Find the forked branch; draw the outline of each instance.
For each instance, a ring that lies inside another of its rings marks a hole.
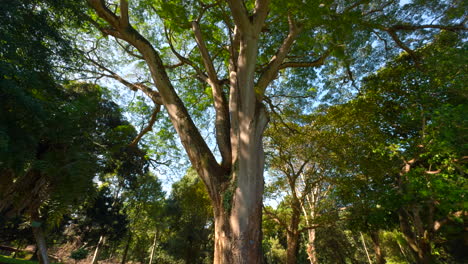
[[[282,44],[276,53],[262,72],[257,82],[257,87],[259,99],[261,101],[265,91],[270,82],[276,78],[278,71],[281,67],[284,60],[291,49],[295,39],[302,30],[302,26],[298,25],[293,19],[290,14],[288,17],[289,31],[288,36],[284,40]]]
[[[290,61],[282,63],[279,67],[279,69],[289,68],[306,67],[315,67],[322,66],[327,58],[330,54],[332,50],[332,48],[329,48],[329,49],[317,59],[313,61],[298,61],[296,62]]]
[[[155,107],[153,111],[150,119],[148,123],[140,132],[135,138],[129,145],[132,146],[136,146],[143,136],[147,133],[151,131],[157,119],[157,115],[161,110],[161,105],[155,105]]]
[[[170,80],[159,54],[148,40],[144,37],[128,23],[125,22],[123,17],[120,18],[107,8],[104,0],[88,0],[88,2],[95,11],[97,15],[107,22],[113,29],[112,35],[127,42],[137,49],[148,65],[153,81],[159,92],[162,101],[178,134],[192,164],[206,185],[209,193],[212,198],[218,197],[219,193],[216,182],[219,177],[224,177],[223,173],[212,152],[199,132],[181,99],[177,94]],[[121,10],[125,11],[125,5]]]
[[[229,170],[231,166],[232,159],[230,136],[230,121],[228,103],[225,96],[219,81],[214,65],[207,48],[201,32],[200,27],[197,21],[192,21],[192,28],[199,51],[200,51],[203,62],[208,74],[208,82],[212,89],[213,98],[214,102],[213,102],[216,114],[216,119],[215,123],[216,131],[216,138],[222,158],[222,166]]]

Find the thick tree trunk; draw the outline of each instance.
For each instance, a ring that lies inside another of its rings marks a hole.
[[[109,24],[111,28],[100,28],[103,32],[126,41],[137,49],[148,65],[157,93],[150,88],[133,85],[131,89],[139,89],[153,97],[159,96],[167,112],[193,166],[206,186],[213,205],[215,218],[215,243],[214,264],[254,264],[262,262],[261,235],[264,156],[262,142],[262,136],[268,120],[262,101],[263,93],[268,83],[273,80],[293,42],[294,38],[289,36],[263,74],[256,90],[255,83],[259,37],[269,10],[269,0],[257,1],[251,14],[242,1],[227,0],[235,26],[233,30],[229,74],[230,87],[228,103],[223,93],[210,55],[207,51],[197,22],[192,23],[195,38],[207,72],[208,82],[212,86],[216,116],[216,139],[222,159],[221,165],[217,162],[215,157],[195,125],[187,109],[172,84],[159,53],[130,23],[128,12],[128,2],[124,0],[120,1],[120,15],[118,16],[105,5],[105,1],[87,0],[98,15]]]
[[[374,247],[374,251],[376,255],[376,260],[377,264],[385,264],[386,262],[385,258],[384,253],[381,248],[380,244],[380,240],[378,231],[374,231],[370,233],[371,238],[373,242]]]
[[[47,247],[44,234],[42,227],[42,223],[36,213],[31,217],[32,223],[32,230],[36,241],[37,247],[37,254],[39,261],[39,263],[44,264],[49,264],[48,254],[47,251]]]
[[[287,234],[287,263],[290,264],[296,264],[297,262],[297,258],[299,246],[299,233],[297,230],[292,232],[288,231]]]
[[[307,252],[309,260],[311,264],[318,264],[318,260],[315,246],[316,230],[314,229],[309,229],[308,232],[308,239]]]
[[[251,264],[262,263],[262,231],[261,233],[262,213],[263,175],[263,150],[256,153],[252,152],[251,160],[245,159],[239,159],[238,164],[231,176],[235,179],[216,199],[213,204],[215,219],[215,239],[214,264]]]

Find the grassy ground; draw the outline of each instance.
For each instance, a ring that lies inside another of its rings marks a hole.
[[[26,260],[18,258],[14,259],[13,258],[8,256],[0,255],[0,264],[38,264],[38,261],[34,261]],[[51,262],[51,264],[62,264],[60,263],[55,263]]]
[[[35,264],[39,263],[36,261],[32,261],[20,259],[14,259],[10,257],[6,256],[0,255],[0,264]]]

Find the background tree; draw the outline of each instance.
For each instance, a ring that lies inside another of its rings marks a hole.
[[[328,109],[326,124],[334,124],[330,120],[343,120],[333,129],[340,138],[354,144],[341,150],[343,156],[339,160],[348,161],[358,177],[345,178],[347,187],[342,190],[341,197],[356,197],[360,202],[352,204],[351,211],[358,210],[368,228],[385,224],[388,215],[394,212],[398,214],[400,229],[412,251],[417,263],[430,263],[433,259],[433,248],[437,243],[437,232],[447,223],[463,222],[463,207],[459,202],[463,200],[463,192],[460,188],[464,183],[465,163],[463,159],[466,147],[458,141],[463,139],[462,127],[467,126],[461,118],[467,112],[462,102],[466,99],[465,78],[464,59],[466,48],[457,35],[450,32],[442,32],[433,42],[411,54],[403,54],[376,74],[366,79],[358,97],[349,103]],[[417,66],[414,60],[415,55],[418,59]],[[349,186],[357,187],[346,191]],[[347,154],[355,159],[345,158]],[[347,121],[354,120],[352,124]]]
[[[172,233],[166,242],[166,246],[169,253],[176,257],[184,260],[184,263],[208,263],[212,262],[213,248],[212,240],[213,234],[214,222],[212,216],[212,209],[210,201],[204,185],[199,179],[193,169],[189,169],[184,177],[173,185],[172,193],[167,202],[167,212],[169,219],[169,229]]]
[[[318,133],[311,124],[300,125],[291,123],[287,124],[274,119],[272,126],[266,131],[267,162],[272,181],[267,187],[267,196],[277,197],[282,200],[285,212],[281,216],[266,207],[264,209],[267,215],[280,223],[282,229],[286,229],[287,237],[287,263],[297,263],[297,256],[301,247],[300,242],[301,235],[307,233],[308,240],[307,245],[307,251],[311,263],[317,263],[317,257],[315,251],[315,230],[320,224],[320,217],[322,213],[333,208],[325,208],[327,195],[331,191],[330,174],[330,168],[327,163],[328,153],[322,144],[325,143],[318,137]],[[310,120],[305,120],[301,122],[310,122]]]
[[[167,227],[167,218],[165,218],[166,198],[164,197],[165,193],[162,190],[161,183],[154,174],[150,173],[138,176],[133,188],[129,189],[122,194],[124,202],[124,211],[129,221],[128,230],[123,243],[122,264],[129,260],[137,260],[141,262],[147,262],[148,259],[152,260],[153,254],[157,247],[157,243],[160,244],[162,239],[162,234],[168,232]],[[151,245],[150,249],[147,245]],[[150,255],[147,254],[150,250]]]
[[[125,147],[136,135],[132,126],[123,120],[116,104],[108,100],[103,89],[94,85],[82,83],[65,83],[56,70],[57,64],[70,64],[76,57],[76,53],[66,36],[61,32],[64,17],[70,18],[68,11],[75,9],[73,4],[62,5],[56,1],[16,1],[13,5],[2,4],[0,15],[5,22],[0,27],[2,46],[0,52],[0,101],[2,112],[0,119],[0,211],[10,216],[23,214],[28,217],[38,245],[41,262],[48,263],[45,233],[47,228],[58,225],[64,214],[71,211],[71,206],[76,205],[83,201],[83,192],[93,192],[93,176],[106,170],[116,170],[121,172],[133,166],[145,170],[145,158],[141,151]],[[52,15],[55,11],[61,15]]]
[[[46,152],[51,149],[63,151],[63,137],[59,136],[54,129],[59,122],[61,118],[66,118],[67,113],[64,109],[67,95],[60,91],[57,86],[52,68],[60,60],[69,59],[71,55],[69,42],[58,32],[58,21],[51,19],[51,10],[45,10],[38,7],[36,1],[18,1],[11,4],[2,3],[0,18],[5,22],[0,27],[1,40],[2,44],[0,50],[0,96],[2,111],[0,119],[0,149],[1,201],[0,210],[19,211],[26,209],[30,217],[41,254],[40,260],[47,263],[47,257],[44,238],[37,210],[48,197],[47,189],[51,188],[59,182],[51,182],[41,175],[46,169],[50,172],[53,151]],[[68,169],[62,161],[54,160],[58,168]],[[78,174],[74,173],[66,175],[72,178]],[[79,160],[85,164],[87,156]],[[78,177],[77,185],[83,182]],[[51,113],[58,114],[55,118]],[[65,120],[70,124],[72,120]],[[54,177],[56,173],[48,176]],[[69,156],[64,158],[74,159]],[[75,173],[78,167],[74,167]]]

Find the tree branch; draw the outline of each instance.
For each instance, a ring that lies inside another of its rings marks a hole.
[[[120,42],[117,38],[116,41],[120,47],[130,55],[138,59],[143,60],[145,59],[140,55],[137,54],[130,50],[130,49],[129,45],[125,46],[121,43]]]
[[[260,99],[262,99],[266,89],[270,82],[275,79],[280,68],[285,58],[289,52],[298,34],[301,32],[302,28],[301,26],[297,26],[293,19],[291,15],[288,15],[289,31],[288,36],[284,40],[282,44],[276,53],[262,72],[257,82],[257,88]]]
[[[262,28],[269,11],[269,6],[270,0],[256,0],[255,2],[255,6],[253,16],[253,21],[254,27],[259,31],[259,33]]]
[[[274,109],[278,107],[274,105],[271,99],[265,96],[264,97],[264,102],[266,102],[269,107],[271,112],[275,115],[276,115],[279,120],[281,124],[293,133],[300,133],[297,129],[290,127],[284,120],[281,114]],[[275,122],[273,122],[273,125],[275,125]]]
[[[268,217],[280,225],[286,230],[289,230],[287,223],[286,223],[281,219],[274,213],[268,210],[267,207],[263,206],[263,210]]]
[[[140,131],[140,132],[136,137],[129,145],[132,146],[136,146],[143,136],[147,133],[151,131],[152,131],[153,126],[157,119],[157,115],[160,111],[161,109],[161,105],[156,105],[154,109],[148,124],[145,128]]]
[[[198,22],[200,22],[205,12],[209,9],[218,5],[219,5],[219,2],[218,1],[214,2],[216,3],[210,4],[207,5],[200,1],[198,2],[201,4],[202,8],[202,10],[201,10],[199,15],[196,20]]]
[[[324,54],[317,59],[313,61],[307,62],[286,62],[282,63],[279,67],[279,69],[289,68],[304,67],[316,67],[320,66],[324,64],[325,60],[330,54],[332,50],[332,48],[329,48]]]
[[[231,10],[235,24],[237,25],[242,32],[246,32],[248,31],[251,24],[248,16],[248,12],[246,8],[243,0],[227,0],[229,6]]]
[[[153,81],[159,92],[163,103],[168,113],[174,127],[177,132],[190,160],[192,165],[203,181],[207,188],[212,200],[219,200],[219,182],[225,181],[224,172],[217,162],[213,154],[194,123],[187,109],[175,90],[169,78],[160,56],[149,41],[131,26],[119,23],[119,19],[106,7],[103,0],[88,0],[88,2],[98,15],[114,27],[119,34],[117,37],[126,41],[138,50],[145,60],[149,68]]]
[[[108,77],[113,78],[129,88],[133,91],[141,90],[145,95],[146,95],[157,105],[163,105],[160,94],[156,91],[141,83],[132,83],[126,80],[122,77],[105,66],[89,57],[87,57],[88,60],[96,66],[102,70],[103,70],[109,73],[109,74],[104,76]]]
[[[164,28],[165,36],[168,42],[170,48],[172,52],[180,61],[180,62],[191,66],[195,71],[197,73],[197,77],[204,82],[208,82],[208,78],[206,74],[198,67],[196,66],[194,62],[183,56],[176,50],[172,42],[172,40],[170,34],[167,30],[168,29]]]
[[[419,66],[419,59],[415,52],[403,43],[398,36],[395,31],[396,30],[390,29],[387,30],[387,32],[392,38],[398,46],[409,54],[413,59],[417,66],[418,64]]]
[[[410,25],[398,24],[384,29],[387,31],[388,30],[398,31],[401,30],[408,31],[422,29],[439,29],[451,31],[466,31],[468,28],[463,25],[463,24],[447,26],[448,25],[439,25],[435,24],[435,25],[430,24],[424,25]]]
[[[93,9],[97,12],[98,16],[102,18],[115,28],[119,27],[119,17],[118,17],[110,10],[107,7],[104,0],[88,0],[88,2]]]
[[[203,62],[208,74],[208,82],[212,88],[212,92],[214,101],[214,106],[216,114],[215,126],[216,128],[216,138],[222,158],[222,166],[228,170],[230,169],[232,160],[231,144],[230,139],[230,121],[228,103],[217,76],[217,73],[215,69],[201,32],[198,22],[194,21],[192,23],[192,27],[197,45],[201,54]]]
[[[398,36],[397,31],[410,31],[422,29],[438,29],[452,31],[466,31],[468,28],[463,25],[465,24],[453,25],[439,25],[425,24],[421,25],[401,24],[397,24],[389,27],[380,26],[376,26],[381,30],[386,31],[392,38],[398,46],[409,54],[413,59],[417,67],[419,66],[419,59],[415,52],[406,45],[403,42]]]
[[[120,15],[121,19],[120,20],[122,24],[122,26],[126,27],[129,26],[130,22],[129,24],[128,8],[128,4],[127,0],[120,0]]]

